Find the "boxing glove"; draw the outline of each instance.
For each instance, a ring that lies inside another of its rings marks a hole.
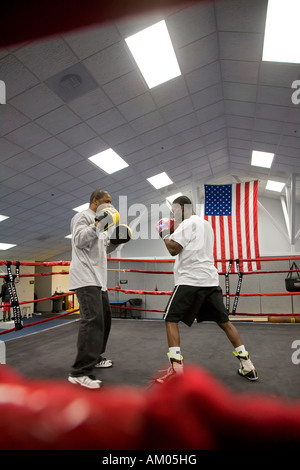
[[[114,227],[114,230],[110,238],[110,242],[115,245],[126,243],[130,241],[132,237],[132,232],[131,228],[126,225],[122,224],[118,225],[119,226]]]
[[[97,226],[97,229],[101,232],[108,230],[112,226],[117,224],[120,218],[119,213],[114,207],[110,206],[102,207],[104,206],[99,207],[96,212],[95,221],[99,222]]]
[[[157,223],[155,227],[159,234],[161,238],[164,238],[169,235],[173,233],[175,229],[175,221],[176,220],[172,219],[163,218]]]

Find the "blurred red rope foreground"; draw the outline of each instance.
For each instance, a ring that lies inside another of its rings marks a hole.
[[[3,364],[0,368],[0,428],[1,432],[0,449],[27,450],[83,450],[156,450],[194,450],[193,454],[197,456],[196,450],[213,449],[235,449],[245,445],[256,450],[297,448],[300,443],[300,401],[289,401],[264,394],[242,393],[234,393],[228,389],[205,370],[194,366],[187,366],[184,375],[175,376],[171,382],[145,389],[126,386],[112,386],[96,391],[72,385],[65,381],[58,381],[25,379]]]

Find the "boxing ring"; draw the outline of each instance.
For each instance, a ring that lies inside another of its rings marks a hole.
[[[69,261],[31,263],[0,261],[3,273],[0,278],[10,276],[12,286],[14,321],[4,329],[0,321],[0,341],[6,346],[6,364],[0,366],[0,426],[12,427],[13,420],[10,413],[20,412],[24,419],[19,421],[17,430],[12,428],[0,445],[4,449],[13,444],[15,448],[170,449],[224,448],[231,438],[236,444],[236,427],[247,433],[247,441],[261,447],[300,442],[300,368],[299,291],[247,292],[247,283],[256,276],[276,277],[282,280],[298,275],[297,269],[263,269],[257,272],[240,273],[235,260],[227,260],[227,270],[220,273],[225,304],[232,321],[237,321],[237,327],[258,370],[259,380],[253,384],[243,379],[236,373],[238,365],[225,335],[214,323],[205,322],[188,327],[181,325],[182,348],[186,363],[185,379],[179,378],[160,388],[148,389],[148,385],[157,372],[166,366],[166,354],[167,348],[163,312],[172,290],[160,288],[173,283],[173,259],[146,259],[108,258],[109,293],[113,315],[111,332],[106,353],[114,362],[114,368],[98,370],[95,375],[103,381],[104,387],[100,392],[90,391],[68,384],[66,379],[75,355],[79,320],[79,313],[74,292],[27,300],[19,299],[18,292],[22,278],[35,279],[40,276],[68,276]],[[35,317],[34,312],[23,317],[23,307],[45,301],[52,301],[66,296],[70,299],[68,309],[59,314]],[[243,302],[250,303],[271,299],[277,305],[278,299],[294,301],[283,312],[275,308],[258,311],[242,311]],[[300,256],[280,258],[260,258],[261,263],[286,262],[298,262]],[[142,299],[142,305],[126,304],[132,297]],[[123,288],[125,275],[129,285],[134,281],[139,288]],[[41,265],[47,272],[23,272]],[[68,416],[71,424],[64,418],[64,424],[52,414]],[[95,422],[105,430],[105,437],[95,430]],[[175,390],[179,393],[176,400],[170,399]],[[48,437],[43,437],[46,420]],[[191,407],[185,410],[186,399]],[[172,429],[180,430],[176,437]],[[18,404],[12,403],[15,395]],[[19,390],[14,396],[14,387]],[[188,420],[186,428],[182,423]],[[270,290],[273,283],[268,281]]]

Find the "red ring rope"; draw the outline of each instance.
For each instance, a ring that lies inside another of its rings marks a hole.
[[[122,289],[118,286],[107,290],[121,292],[126,294],[145,295],[171,295],[173,291],[160,291],[134,290]],[[108,258],[108,261],[125,262],[161,263],[174,263],[175,259],[141,259],[119,258]],[[300,295],[300,292],[274,292],[272,293],[240,293],[240,297],[284,296],[291,296]],[[11,265],[17,264],[27,266],[69,266],[71,262],[67,261],[40,262],[28,263],[17,262],[11,261]],[[111,271],[132,272],[146,274],[173,274],[173,271],[140,270],[130,269],[110,269]],[[240,262],[247,261],[271,261],[294,260],[300,259],[300,256],[292,256],[290,257],[274,257],[254,259],[249,259],[239,260]],[[19,302],[20,305],[39,302],[47,300],[51,300],[76,294],[73,292],[69,292],[58,295],[32,300]],[[265,316],[296,316],[300,315],[296,313],[273,314],[253,313],[238,313],[238,315]],[[25,274],[20,274],[19,277],[32,277],[53,275],[60,274],[69,274],[69,271],[64,271],[60,272],[41,273]],[[245,275],[256,274],[288,273],[293,272],[299,272],[296,270],[283,270],[281,271],[259,271],[242,273]],[[47,321],[67,315],[71,313],[79,311],[79,308],[61,315],[27,325],[26,327]],[[163,312],[162,310],[148,309],[140,309],[132,307],[111,307],[116,308],[154,312]],[[6,265],[8,261],[0,261],[0,265]],[[0,333],[3,334],[16,329],[12,329]],[[236,294],[229,294],[230,297],[234,297]],[[0,303],[0,308],[4,306]],[[5,274],[0,277],[6,277]],[[222,272],[221,274],[226,274]]]

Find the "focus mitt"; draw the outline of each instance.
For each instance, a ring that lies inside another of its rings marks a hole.
[[[120,218],[119,213],[114,207],[110,206],[99,206],[96,213],[95,222],[99,222],[97,226],[98,230],[101,232],[105,231],[109,228],[118,223],[119,219]]]
[[[110,238],[110,242],[115,245],[126,243],[131,240],[132,236],[132,232],[131,228],[126,225],[122,224],[121,224],[117,226],[116,226],[112,235]]]
[[[163,218],[157,223],[155,227],[161,238],[164,238],[169,235],[173,233],[176,227],[175,226],[175,221],[176,220],[172,219]]]

